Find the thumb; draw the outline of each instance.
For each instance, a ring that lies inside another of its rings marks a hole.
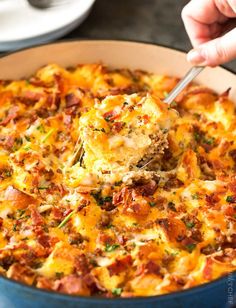
[[[190,51],[187,56],[187,60],[193,65],[212,66],[216,66],[232,60],[236,58],[236,28],[235,28],[223,36],[205,43]]]

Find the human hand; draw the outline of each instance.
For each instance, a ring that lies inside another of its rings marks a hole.
[[[187,32],[194,48],[187,54],[187,60],[194,65],[204,65],[215,66],[227,62],[236,58],[236,0],[191,0],[184,8],[182,12],[182,18]]]

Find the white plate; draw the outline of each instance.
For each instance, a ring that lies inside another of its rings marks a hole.
[[[68,0],[68,4],[61,5],[47,9],[42,10],[30,6],[26,0],[0,0],[0,50],[3,51],[11,50],[33,45],[47,42],[60,37],[69,32],[80,24],[88,15],[95,0]]]

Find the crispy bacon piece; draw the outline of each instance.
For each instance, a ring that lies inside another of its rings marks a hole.
[[[40,92],[36,92],[28,90],[24,92],[21,95],[16,97],[20,102],[26,105],[30,105],[34,104],[40,100],[41,98],[45,97],[45,93]]]
[[[176,218],[168,217],[170,218],[162,218],[157,220],[157,223],[162,227],[170,241],[174,241],[181,242],[186,236],[186,232],[187,232],[185,224],[180,220]]]
[[[115,275],[117,275],[122,272],[126,270],[131,266],[132,266],[133,261],[131,255],[128,255],[123,258],[119,259],[118,259],[113,263],[108,266],[107,268],[109,272],[110,276]]]
[[[40,214],[35,205],[31,205],[30,204],[29,209],[31,213],[32,224],[35,226],[39,226],[43,225],[44,221],[42,216]]]
[[[109,111],[103,114],[104,119],[108,121],[113,121],[120,116],[119,115],[115,110],[114,110],[110,110],[112,111]]]
[[[127,187],[123,187],[121,191],[114,194],[113,197],[113,204],[115,205],[122,204],[123,206],[123,212],[128,215],[136,215],[134,216],[142,217],[146,215],[150,212],[150,207],[148,203],[144,201],[143,199],[141,203],[140,200],[136,200],[138,196],[138,192],[136,188],[132,188],[128,189]],[[154,187],[152,186],[147,186],[143,187],[143,185],[140,189],[139,195],[141,192],[142,191],[145,196],[148,192],[148,194],[152,191]]]
[[[88,273],[83,277],[83,281],[86,285],[92,294],[103,292],[107,291],[106,290],[100,283],[96,277],[90,273]]]
[[[51,245],[50,241],[50,237],[49,236],[45,234],[40,234],[42,235],[37,236],[37,240],[39,244],[40,244],[45,248],[49,248]]]
[[[206,195],[205,199],[208,205],[213,206],[219,202],[220,200],[220,199],[217,193],[211,193],[210,195]]]
[[[112,203],[116,205],[120,204],[119,203],[127,201],[128,198],[129,200],[129,189],[126,187],[122,188],[119,192],[113,194],[113,199]]]
[[[161,269],[161,267],[153,261],[151,261],[153,260],[149,261],[145,264],[143,264],[140,266],[138,268],[136,272],[136,276],[144,275],[146,274],[150,274],[161,275],[160,271]]]
[[[79,97],[77,97],[74,93],[70,93],[66,95],[65,98],[66,104],[66,108],[69,108],[73,106],[81,106],[81,102],[82,103]]]
[[[54,285],[54,281],[48,278],[44,277],[39,277],[38,276],[37,281],[36,287],[39,288],[45,289],[48,290],[53,290]]]
[[[127,214],[135,215],[136,216],[140,217],[140,218],[145,216],[149,214],[150,210],[150,207],[148,203],[146,202],[139,203],[134,201],[124,206],[123,212]]]
[[[53,207],[51,212],[52,216],[55,220],[60,221],[63,219],[63,214],[62,210],[58,207]]]
[[[79,295],[88,296],[90,295],[90,291],[83,278],[76,275],[70,275],[63,278],[59,280],[56,280],[53,289],[56,291],[60,291],[58,292],[74,295]]]
[[[98,236],[97,241],[99,243],[106,244],[104,245],[108,244],[112,244],[113,240],[113,238],[107,234],[100,232]]]
[[[31,268],[22,264],[16,263],[15,263],[11,265],[7,272],[7,277],[24,283],[30,285],[32,285],[35,278],[35,274],[31,269]]]
[[[121,131],[125,124],[124,122],[114,122],[112,125],[112,129],[111,129],[113,133],[119,133]]]
[[[8,124],[10,121],[15,119],[18,115],[19,108],[18,106],[15,106],[11,107],[8,111],[8,113],[6,117],[3,121],[0,122],[0,125],[4,126]]]
[[[203,269],[203,278],[207,280],[211,280],[212,278],[212,266],[213,262],[211,258],[207,258],[206,261],[205,265]]]
[[[18,209],[24,209],[31,204],[37,204],[37,200],[35,199],[31,196],[17,189],[12,186],[8,186],[8,187],[5,192],[5,199],[11,202],[14,207]]]
[[[172,189],[173,188],[178,188],[184,185],[185,184],[174,176],[171,176],[167,181],[164,186],[164,189],[168,191]]]
[[[157,188],[157,184],[156,181],[152,180],[149,181],[149,182],[145,184],[137,185],[135,188],[136,191],[143,196],[149,196],[153,195]]]
[[[91,268],[91,263],[90,265],[89,261],[85,255],[86,254],[80,254],[82,255],[78,255],[75,259],[75,269],[76,273],[80,276],[83,276],[89,273]]]

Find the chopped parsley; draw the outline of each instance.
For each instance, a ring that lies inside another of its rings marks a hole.
[[[227,202],[230,203],[236,203],[236,197],[234,196],[227,196],[226,199]]]
[[[123,105],[128,105],[129,103],[128,102],[124,102]]]
[[[118,244],[112,244],[112,245],[107,243],[105,246],[105,251],[107,252],[111,252],[115,250],[119,247],[121,246]]]
[[[55,275],[57,279],[61,279],[63,277],[64,273],[65,272],[56,272]]]
[[[25,214],[25,210],[19,209],[17,211],[19,215],[19,217],[21,217]]]
[[[201,136],[198,132],[194,132],[194,137],[195,141],[199,142],[201,140]]]
[[[104,132],[105,134],[105,129],[104,128],[98,129],[99,128],[94,128],[93,131],[97,131]]]
[[[22,146],[23,142],[22,138],[20,136],[19,138],[15,138],[13,147],[12,148],[13,151],[16,151]]]
[[[149,204],[152,208],[153,207],[156,205],[156,202],[149,202]]]
[[[199,195],[200,194],[196,193],[192,195],[192,199],[195,200],[199,199]]]
[[[187,221],[185,224],[187,228],[191,229],[192,228],[196,225],[195,224],[194,222]]]
[[[202,142],[209,145],[213,145],[215,141],[215,138],[211,137],[210,138],[206,138],[204,137],[202,141],[204,141]]]
[[[11,177],[12,175],[12,171],[8,169],[5,169],[3,173],[4,173],[4,177]]]
[[[112,202],[112,198],[111,196],[107,196],[103,197],[101,196],[101,192],[92,192],[91,194],[94,198],[99,206],[105,205],[103,204],[107,202],[111,203]]]
[[[45,190],[49,188],[48,186],[39,186],[38,189],[41,190]]]
[[[190,244],[188,244],[185,246],[188,251],[188,252],[192,253],[192,251],[196,248],[196,244],[192,243]]]
[[[175,202],[174,204],[172,201],[168,203],[168,208],[173,211],[176,212],[177,211],[175,206]]]
[[[36,129],[40,132],[45,134],[46,132],[44,127],[41,123]]]
[[[112,294],[116,296],[120,296],[122,292],[122,288],[115,288],[113,289],[112,290]]]
[[[26,141],[30,142],[31,140],[30,136],[25,135],[24,138],[25,136]]]
[[[118,181],[114,183],[114,186],[119,186],[123,183],[122,179],[121,181]]]

